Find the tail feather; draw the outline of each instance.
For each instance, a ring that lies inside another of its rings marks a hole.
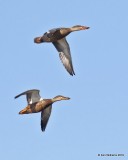
[[[26,109],[24,109],[20,111],[19,114],[27,114],[28,113]]]

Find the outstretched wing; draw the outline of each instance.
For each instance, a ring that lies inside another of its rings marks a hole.
[[[47,125],[51,112],[52,108],[52,105],[49,105],[48,107],[44,109],[41,113],[41,130],[44,131],[45,131],[45,129]]]
[[[59,56],[62,62],[66,69],[69,73],[69,74],[73,76],[74,74],[75,76],[74,68],[73,70],[72,60],[71,56],[70,49],[68,42],[67,43],[66,38],[63,38],[57,41],[53,42],[53,44],[59,53]]]
[[[29,90],[22,93],[14,97],[17,98],[23,95],[26,95],[27,100],[28,104],[31,104],[39,101],[41,97],[40,97],[39,93],[40,91],[36,89],[31,89],[33,90]]]

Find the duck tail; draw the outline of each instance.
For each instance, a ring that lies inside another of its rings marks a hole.
[[[20,111],[19,114],[28,114],[27,110],[25,109],[24,109]]]
[[[38,43],[37,44],[44,42],[43,41],[42,37],[38,37],[34,38],[34,43]]]

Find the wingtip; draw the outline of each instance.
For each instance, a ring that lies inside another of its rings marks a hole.
[[[75,72],[73,72],[73,75],[75,75]]]
[[[15,99],[21,96],[22,95],[18,95],[13,98]]]
[[[74,76],[75,74],[73,67],[72,65],[72,70],[71,75]]]
[[[45,129],[43,128],[40,129],[42,130],[40,131],[45,132]]]
[[[18,98],[18,96],[15,96],[14,99]]]
[[[75,74],[74,70],[72,73],[68,73],[72,76],[76,75]]]

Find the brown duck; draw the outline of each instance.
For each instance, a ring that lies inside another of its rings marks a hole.
[[[33,90],[29,90],[22,93],[14,97],[17,98],[23,95],[26,95],[27,100],[28,104],[24,109],[19,112],[19,114],[29,114],[34,113],[41,112],[41,127],[42,131],[45,131],[46,126],[48,122],[51,112],[52,108],[52,104],[57,101],[65,100],[69,100],[71,98],[67,97],[66,97],[59,95],[51,99],[45,99],[41,98],[40,94],[39,93],[40,91],[36,89],[31,89]]]
[[[70,49],[68,42],[67,42],[65,37],[69,34],[74,31],[85,30],[85,29],[89,29],[89,27],[79,25],[75,25],[77,26],[74,26],[70,28],[58,28],[52,29],[45,33],[43,33],[45,34],[39,37],[36,37],[34,40],[34,42],[40,44],[38,43],[48,42],[52,42],[55,47],[59,53],[59,56],[62,62],[66,69],[69,73],[69,74],[73,76],[74,74],[75,76],[75,73],[73,67],[72,60],[71,56]]]

